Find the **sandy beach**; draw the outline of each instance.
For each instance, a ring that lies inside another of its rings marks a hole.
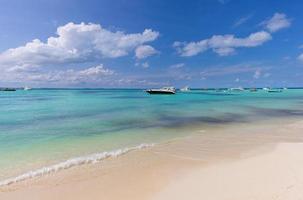
[[[208,199],[212,200],[221,199],[234,199],[238,200],[243,199],[303,199],[302,191],[303,187],[303,176],[302,167],[303,161],[298,152],[302,152],[303,148],[303,144],[293,144],[285,143],[277,145],[272,152],[241,160],[230,163],[208,167],[188,173],[188,174],[171,184],[158,194],[155,195],[152,199],[160,200],[169,199]]]
[[[133,199],[151,199],[155,200],[166,199],[228,199],[232,200],[249,199],[302,199],[303,179],[303,159],[300,153],[303,149],[301,132],[303,127],[303,121],[293,120],[281,122],[227,125],[219,127],[214,127],[206,130],[202,129],[194,134],[141,150],[136,150],[116,158],[111,158],[96,164],[84,165],[41,177],[24,181],[1,188],[0,199],[10,200],[23,199],[29,200],[52,199]]]

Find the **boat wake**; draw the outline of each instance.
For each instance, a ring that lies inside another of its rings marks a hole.
[[[97,153],[85,156],[73,158],[50,166],[45,167],[22,174],[18,176],[1,181],[0,182],[0,186],[4,186],[8,185],[29,179],[42,176],[60,171],[62,170],[71,168],[77,166],[88,164],[93,164],[101,161],[107,158],[112,157],[116,157],[122,155],[131,151],[142,149],[154,146],[154,144],[140,144],[140,145],[133,147],[132,147],[106,152]]]

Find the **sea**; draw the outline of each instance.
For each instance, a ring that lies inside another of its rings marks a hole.
[[[261,89],[255,92],[249,90],[241,91],[229,91],[225,89],[215,90],[202,90],[196,89],[186,92],[177,91],[176,95],[150,95],[142,89],[46,89],[18,90],[14,92],[0,91],[0,186],[6,185],[35,177],[41,176],[80,165],[91,164],[102,161],[110,157],[116,157],[131,151],[143,149],[176,138],[193,134],[195,127],[203,128],[209,126],[213,127],[236,123],[253,123],[257,121],[279,118],[303,117],[303,89],[294,88],[292,89],[283,89],[279,92],[271,93]]]

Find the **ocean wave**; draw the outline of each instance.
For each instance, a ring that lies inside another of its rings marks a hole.
[[[85,156],[78,157],[70,159],[67,160],[50,166],[45,167],[22,174],[18,176],[1,181],[0,182],[0,186],[4,186],[8,185],[29,179],[42,176],[60,171],[62,170],[71,168],[77,166],[88,164],[93,164],[101,161],[107,158],[112,157],[116,157],[122,155],[131,151],[136,150],[142,149],[154,146],[154,144],[140,144],[140,145],[133,147],[132,147],[106,152],[97,153]]]

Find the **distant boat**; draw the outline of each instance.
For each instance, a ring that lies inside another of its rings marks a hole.
[[[174,94],[176,93],[176,89],[173,87],[162,87],[164,88],[154,89],[150,89],[146,90],[147,93],[152,94]]]
[[[273,93],[279,93],[283,91],[280,89],[270,89],[266,92]]]
[[[255,88],[252,88],[251,87],[250,92],[256,92],[259,91]]]
[[[1,88],[0,91],[16,91],[16,89],[14,88]]]
[[[31,90],[32,88],[25,86],[23,89],[27,91],[27,90]]]
[[[289,88],[285,87],[282,89],[286,90]]]
[[[244,88],[240,87],[236,87],[238,88],[231,88],[228,90],[233,91],[240,91],[238,92],[244,91]]]
[[[185,87],[180,89],[180,91],[185,92],[191,91],[189,90],[191,89],[187,86]]]
[[[267,91],[271,89],[267,87],[265,87],[264,86],[263,90]]]

